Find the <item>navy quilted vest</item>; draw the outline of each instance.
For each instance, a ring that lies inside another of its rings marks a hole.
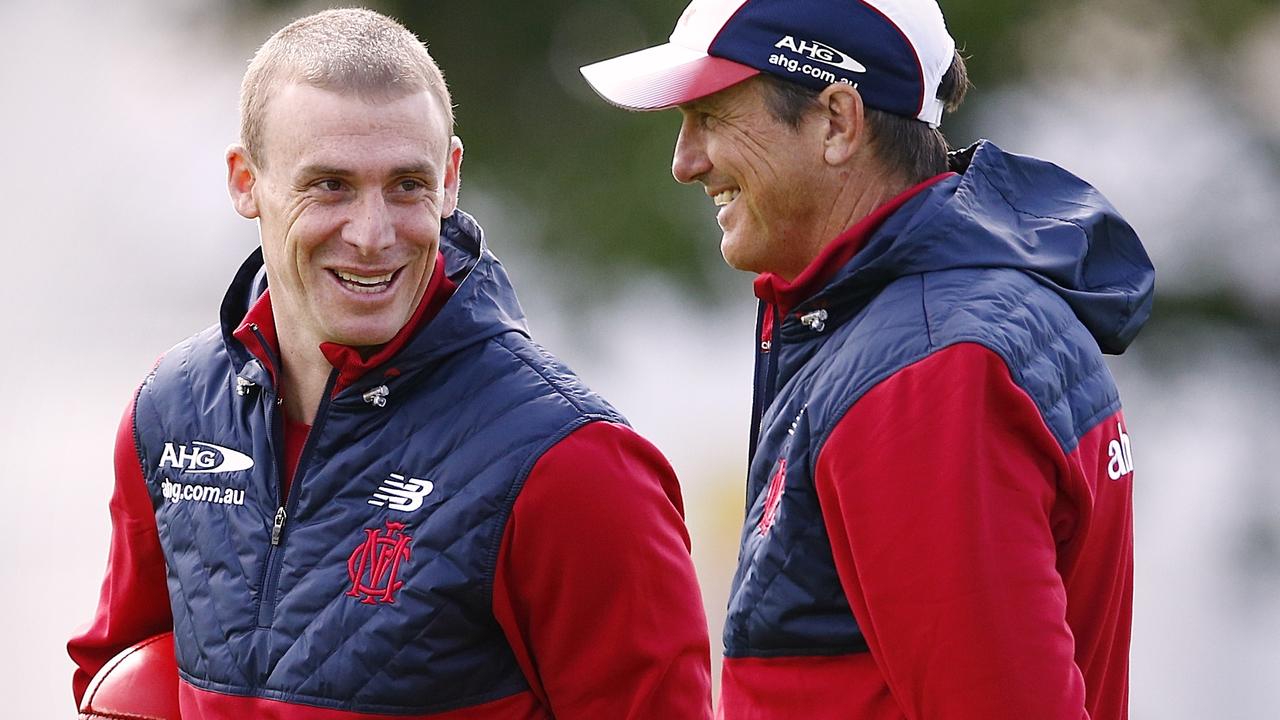
[[[169,351],[139,392],[135,415],[138,446],[166,559],[179,667],[184,680],[204,690],[370,713],[425,714],[481,704],[527,690],[526,682],[491,611],[492,586],[501,537],[524,478],[542,453],[573,430],[594,420],[622,421],[616,412],[528,338],[519,306],[501,266],[484,247],[474,221],[459,212],[444,225],[442,251],[458,288],[439,314],[386,366],[322,403],[281,516],[279,479],[282,451],[281,414],[267,369],[229,335],[263,285],[259,252],[243,267],[224,304],[222,325],[194,336]]]

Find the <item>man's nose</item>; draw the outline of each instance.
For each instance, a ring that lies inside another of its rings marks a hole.
[[[711,163],[706,154],[704,138],[691,117],[685,117],[682,123],[673,154],[672,175],[680,183],[692,183],[711,169]]]
[[[395,230],[390,210],[381,192],[362,193],[353,208],[353,214],[343,229],[342,239],[363,254],[373,254],[392,246],[395,241]]]

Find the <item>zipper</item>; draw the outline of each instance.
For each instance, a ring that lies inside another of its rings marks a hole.
[[[758,341],[755,357],[753,400],[749,438],[748,468],[755,456],[761,431],[761,424],[764,413],[774,399],[779,335],[774,332],[778,321],[776,307],[761,301],[757,324],[757,335]]]
[[[274,382],[278,385],[281,378],[281,369],[278,359],[272,350],[272,346],[267,342],[257,323],[250,323],[249,327],[256,338],[260,347],[261,347],[266,360],[269,364],[269,373]]]
[[[271,546],[277,546],[280,544],[280,539],[287,514],[285,509],[282,505],[278,509],[274,519],[271,535]]]
[[[257,614],[257,626],[263,628],[270,627],[273,620],[279,579],[282,569],[283,551],[282,546],[287,538],[285,532],[289,516],[295,515],[304,475],[317,438],[323,428],[331,400],[331,394],[339,373],[336,369],[329,376],[316,417],[302,450],[292,479],[291,490],[285,498],[283,473],[285,466],[283,459],[283,422],[275,408],[280,404],[272,403],[267,413],[272,416],[272,425],[276,462],[276,498],[278,506],[272,524]]]

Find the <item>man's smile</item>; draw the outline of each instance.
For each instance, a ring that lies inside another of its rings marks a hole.
[[[727,205],[735,199],[740,194],[741,190],[735,188],[733,189],[727,189],[717,193],[713,196],[713,200],[716,206],[719,207]]]
[[[383,273],[378,273],[374,271],[367,271],[360,273],[336,269],[329,270],[342,287],[352,292],[363,294],[376,294],[384,292],[392,286],[400,270],[398,269]]]

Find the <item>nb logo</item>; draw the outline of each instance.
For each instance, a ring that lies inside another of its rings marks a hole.
[[[403,512],[410,512],[419,509],[423,504],[425,497],[432,492],[434,485],[431,481],[414,478],[407,478],[401,474],[392,473],[389,480],[384,481],[368,502],[369,504]]]
[[[238,451],[201,441],[192,441],[190,446],[166,442],[159,464],[160,468],[169,467],[197,474],[240,471],[252,468],[255,464],[252,458]]]

